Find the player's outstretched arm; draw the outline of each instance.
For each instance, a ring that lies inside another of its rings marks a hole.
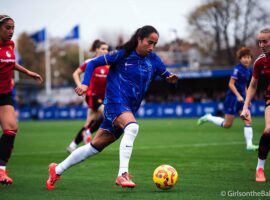
[[[29,70],[25,68],[17,63],[15,63],[15,70],[19,71],[26,74],[27,75],[33,78],[39,82],[40,83],[44,82],[43,81],[43,78],[37,73]]]
[[[84,72],[79,68],[77,68],[73,73],[72,75],[73,77],[74,82],[76,83],[77,87],[81,85],[81,80],[80,75]]]

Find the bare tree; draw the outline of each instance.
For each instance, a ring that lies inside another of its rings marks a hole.
[[[19,37],[17,41],[17,48],[21,58],[22,63],[21,64],[30,70],[37,72],[43,77],[45,77],[44,56],[44,51],[37,51],[37,46],[31,39],[28,35],[27,33],[22,33]],[[29,77],[23,74],[20,74],[20,76],[23,80],[25,79],[29,79]]]
[[[62,39],[56,38],[50,38],[50,61],[52,72],[51,77],[52,75],[52,86],[57,86],[62,85],[73,84],[73,80],[72,75],[73,71],[79,66],[78,44],[73,42],[67,43],[63,43]],[[24,66],[31,70],[35,71],[42,75],[45,79],[45,53],[44,44],[35,44],[27,33],[22,33],[19,37],[17,42],[18,52],[19,52]],[[22,74],[20,76],[21,80],[30,79]]]
[[[249,45],[254,39],[254,37],[258,30],[262,28],[269,20],[269,14],[262,6],[258,0],[206,0],[204,4],[198,7],[190,14],[188,18],[192,31],[191,37],[198,43],[200,47],[204,49],[209,55],[213,56],[218,64],[229,64],[231,65],[235,63],[235,51],[240,47]]]

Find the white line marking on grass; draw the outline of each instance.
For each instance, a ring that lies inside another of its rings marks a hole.
[[[216,143],[217,142],[211,143],[206,143],[188,144],[171,145],[155,146],[150,146],[152,145],[141,147],[135,147],[136,150],[155,149],[161,149],[180,148],[192,148],[196,147],[198,148],[202,147],[215,146],[227,146],[234,145],[245,144],[245,142],[243,141],[234,141],[234,142]],[[57,151],[48,151],[30,152],[13,152],[15,153],[11,156],[21,156],[38,155],[57,154],[61,154],[66,153],[67,155],[69,154],[65,151],[61,150]],[[120,149],[116,148],[110,148],[109,150],[117,151]]]
[[[206,143],[190,144],[186,144],[172,145],[160,146],[154,147],[150,146],[144,147],[137,147],[139,148],[134,147],[137,149],[163,149],[167,148],[165,149],[172,148],[187,148],[192,147],[192,148],[196,147],[200,147],[215,146],[224,146],[235,145],[244,144],[245,142],[241,141],[243,142],[238,141],[237,142],[233,142],[219,143]]]

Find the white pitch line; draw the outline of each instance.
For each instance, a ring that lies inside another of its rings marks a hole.
[[[192,148],[196,147],[197,148],[211,146],[227,146],[234,145],[245,144],[245,142],[243,141],[234,141],[234,142],[216,143],[206,143],[188,144],[171,145],[161,146],[155,146],[157,147],[152,146],[138,147],[133,147],[137,150],[141,150],[150,149],[150,150],[155,149],[161,149],[180,148]],[[37,155],[56,154],[62,154],[67,152],[65,151],[60,150],[58,151],[49,151],[31,152],[13,152],[15,153],[11,156],[22,156]],[[116,148],[111,148],[108,150],[113,151],[117,151],[120,149]]]
[[[190,144],[174,145],[166,146],[150,147],[152,146],[143,147],[135,148],[138,149],[160,149],[177,148],[186,148],[193,147],[191,148],[198,147],[202,147],[213,146],[217,146],[221,145],[222,146],[235,145],[244,144],[245,142],[236,141],[236,142],[217,143],[206,143]]]

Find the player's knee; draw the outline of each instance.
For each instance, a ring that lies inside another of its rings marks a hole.
[[[18,127],[17,123],[13,121],[11,122],[3,123],[3,125],[4,129],[9,130],[13,130],[17,131]]]
[[[264,132],[264,134],[270,135],[270,125],[269,127],[267,126],[266,125]]]
[[[133,123],[129,123],[124,129],[124,132],[134,136],[136,137],[139,131],[139,125],[135,122],[131,122]]]
[[[223,127],[228,129],[229,128],[232,126],[232,123],[227,123],[226,121],[223,125]]]

